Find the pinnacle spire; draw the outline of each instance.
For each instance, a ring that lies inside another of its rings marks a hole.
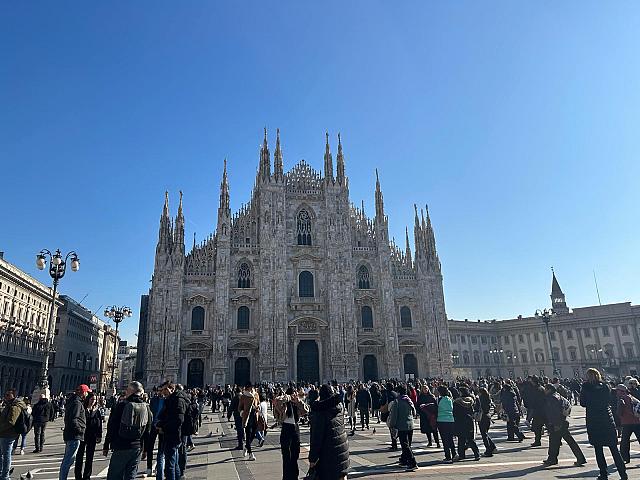
[[[268,146],[267,135],[267,130],[265,126],[264,131],[264,136],[263,143],[260,150],[260,154],[259,177],[263,180],[269,181],[268,180],[271,175],[271,167],[270,154]]]
[[[227,159],[225,158],[224,160],[223,175],[220,188],[220,194],[219,209],[225,212],[229,212],[229,189],[227,173]]]
[[[283,175],[283,158],[280,141],[280,133],[278,127],[277,134],[276,145],[274,155],[274,174],[277,180],[282,179]]]
[[[179,204],[177,218],[180,219],[184,219],[183,212],[183,193],[180,189],[179,194]]]
[[[326,131],[326,141],[324,159],[324,171],[325,181],[330,182],[328,181],[334,182],[333,169],[333,162],[329,144],[329,135]]]
[[[169,200],[168,191],[165,191],[165,199],[162,216],[168,218],[169,218]]]
[[[552,284],[551,293],[552,307],[554,312],[558,314],[568,313],[569,311],[566,302],[566,298],[561,288],[555,275],[555,272],[552,266]]]
[[[376,213],[376,217],[382,220],[384,219],[384,203],[383,196],[380,185],[379,176],[377,167],[375,171],[376,173],[376,184],[375,197]]]
[[[336,158],[337,164],[337,169],[336,180],[338,184],[344,184],[345,180],[345,169],[343,151],[342,152],[341,136],[338,132],[338,143],[337,160]]]
[[[408,265],[411,266],[412,262],[412,258],[409,240],[408,227],[407,225],[405,228],[405,239],[406,243],[405,247],[406,253],[406,257]]]

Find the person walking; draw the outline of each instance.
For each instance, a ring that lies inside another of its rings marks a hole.
[[[178,450],[181,444],[181,431],[189,401],[185,393],[176,389],[176,385],[168,381],[164,386],[162,391],[165,398],[164,407],[160,413],[157,425],[159,435],[162,435],[162,444],[164,460],[164,480],[178,480],[180,476],[178,470]]]
[[[324,383],[320,388],[319,399],[311,404],[310,408],[311,412],[310,421],[311,426],[309,459],[310,471],[316,472],[318,480],[346,480],[349,463],[349,448],[344,425],[344,416],[339,394],[335,394],[331,386]]]
[[[474,458],[476,461],[480,460],[479,450],[474,438],[475,436],[474,413],[475,399],[466,387],[460,387],[459,392],[460,396],[454,400],[453,405],[454,427],[455,433],[458,439],[458,459],[461,460],[465,459],[466,447],[470,448],[474,454]]]
[[[417,399],[417,403],[419,410],[420,431],[427,436],[428,442],[427,447],[432,447],[433,443],[433,440],[435,440],[437,448],[440,448],[440,441],[437,429],[437,411],[438,409],[436,399],[431,392],[427,385],[423,385],[420,394]]]
[[[531,424],[531,429],[534,434],[534,442],[530,445],[533,447],[538,447],[542,445],[541,441],[543,429],[546,422],[545,409],[545,390],[540,384],[540,379],[536,376],[532,376],[529,381],[530,385],[528,389],[528,404],[529,402],[528,415],[530,411],[532,417]]]
[[[357,391],[356,396],[356,403],[360,416],[361,429],[363,432],[366,426],[367,431],[369,428],[369,414],[372,404],[372,400],[371,395],[368,389],[362,384],[360,384]]]
[[[134,381],[127,386],[125,400],[115,405],[109,417],[107,425],[107,431],[103,448],[103,453],[106,457],[111,448],[112,452],[108,468],[107,480],[134,480],[137,474],[138,466],[145,442],[150,431],[152,420],[152,414],[148,404],[143,401],[144,389],[141,383]]]
[[[299,421],[300,417],[308,413],[309,408],[304,401],[304,397],[296,393],[293,387],[289,387],[286,391],[284,395],[278,396],[273,399],[273,411],[277,421],[282,425],[280,437],[280,442],[283,467],[283,471],[282,480],[297,480],[299,473],[298,462],[300,451],[300,444]]]
[[[55,410],[53,404],[47,398],[45,393],[41,393],[39,401],[33,406],[32,412],[34,437],[34,451],[31,453],[38,453],[42,452],[45,441],[45,432],[48,422],[53,421],[55,417]]]
[[[574,466],[581,466],[586,464],[586,460],[579,446],[569,431],[569,424],[567,417],[571,406],[568,400],[558,394],[555,388],[552,384],[545,384],[545,415],[547,422],[547,428],[549,432],[549,443],[547,459],[542,462],[544,466],[550,466],[557,465],[559,452],[562,441],[563,439],[571,449],[576,459]]]
[[[158,480],[162,480],[162,475],[164,464],[164,459],[161,444],[161,437],[158,433],[157,426],[159,415],[163,408],[165,399],[159,391],[154,394],[150,400],[150,407],[153,418],[150,432],[148,436],[143,457],[147,461],[146,477],[152,477],[153,458],[155,447],[156,439],[158,439],[158,453],[156,457],[157,461],[156,471],[157,471]]]
[[[93,462],[96,445],[102,441],[103,417],[97,403],[97,398],[94,393],[89,393],[84,401],[86,416],[86,427],[83,441],[81,441],[76,457],[74,473],[75,473],[75,480],[90,480],[92,473]],[[84,464],[84,472],[83,469],[83,462]]]
[[[640,443],[640,418],[636,417],[634,413],[634,407],[638,401],[628,393],[628,389],[623,383],[616,386],[616,393],[618,397],[618,412],[620,417],[622,428],[622,434],[620,442],[620,452],[625,464],[630,463],[630,448],[631,434],[633,433]]]
[[[26,429],[17,435],[13,448],[14,455],[17,451],[19,455],[25,455],[25,449],[27,446],[27,434],[31,429],[33,425],[32,409],[29,397],[21,397],[26,407],[24,413],[25,425]]]
[[[521,443],[525,438],[524,434],[520,431],[519,426],[521,415],[521,411],[518,399],[518,396],[510,383],[505,383],[500,394],[500,399],[503,411],[507,414],[507,440],[514,440],[516,436],[518,440]]]
[[[397,430],[402,452],[399,461],[400,466],[405,467],[407,471],[412,471],[417,469],[417,464],[411,448],[412,437],[414,425],[413,424],[413,418],[416,412],[413,402],[408,395],[405,386],[400,384],[397,388],[398,398],[391,403],[389,407],[389,426]]]
[[[234,427],[236,431],[237,441],[238,443],[234,450],[244,450],[244,429],[242,425],[242,419],[241,414],[238,407],[240,402],[241,392],[240,387],[235,387],[234,394],[229,403],[227,410],[227,419],[230,420],[232,416],[234,420]]]
[[[583,385],[580,396],[580,404],[586,408],[586,423],[589,442],[594,448],[597,462],[600,471],[599,480],[604,480],[608,478],[608,468],[603,449],[606,445],[609,448],[621,480],[625,480],[628,478],[625,465],[617,445],[617,430],[609,402],[610,396],[610,390],[607,384],[603,382],[600,372],[594,368],[589,368],[586,373],[586,381]]]
[[[444,449],[445,457],[444,462],[451,463],[458,460],[454,439],[454,427],[453,402],[450,391],[445,385],[441,385],[437,388],[440,397],[438,401],[438,405],[437,426]]]
[[[68,398],[65,404],[63,439],[65,443],[65,450],[59,473],[59,480],[66,480],[70,469],[74,463],[81,441],[83,441],[86,427],[86,416],[85,412],[84,401],[91,390],[87,385],[82,384],[77,387],[75,392]]]
[[[480,419],[478,425],[485,448],[484,456],[489,457],[493,456],[497,449],[495,444],[488,434],[491,424],[491,415],[492,401],[490,395],[485,387],[478,388],[479,389]]]
[[[251,382],[247,382],[239,401],[239,406],[238,408],[241,414],[242,424],[242,428],[244,429],[245,441],[245,447],[242,455],[251,461],[255,461],[255,456],[252,451],[251,445],[255,437],[258,422],[259,398],[252,385]]]
[[[26,412],[26,406],[24,402],[17,397],[15,389],[8,389],[4,395],[4,408],[0,414],[0,480],[9,480],[12,460],[12,449],[16,436],[22,433],[26,427],[24,420],[24,412]]]
[[[390,451],[396,451],[398,447],[397,446],[398,433],[396,429],[389,427],[389,405],[397,398],[397,394],[394,390],[394,385],[390,382],[388,382],[385,387],[383,394],[383,402],[380,408],[380,417],[382,421],[386,423],[389,428],[389,432],[391,440],[391,444]]]

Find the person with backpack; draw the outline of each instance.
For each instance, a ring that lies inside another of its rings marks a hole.
[[[251,382],[247,382],[244,388],[244,390],[239,400],[238,410],[240,411],[242,420],[242,427],[244,428],[245,440],[245,445],[244,456],[253,462],[256,458],[252,452],[251,445],[257,431],[259,404],[259,399],[258,395],[253,388]]]
[[[589,368],[586,373],[586,381],[583,385],[580,397],[580,405],[586,408],[586,424],[589,443],[594,447],[597,462],[600,472],[597,480],[604,480],[608,478],[608,468],[604,453],[604,446],[609,448],[621,480],[627,480],[626,466],[618,449],[617,438],[617,431],[610,405],[610,387],[602,381],[602,376],[596,368]]]
[[[112,410],[109,416],[103,449],[103,453],[106,458],[111,448],[112,454],[108,469],[107,480],[134,480],[137,474],[139,461],[152,424],[152,414],[149,405],[143,401],[144,388],[141,383],[134,381],[128,384],[125,401],[117,403]]]
[[[558,456],[562,440],[564,440],[571,449],[576,458],[575,466],[581,466],[586,464],[586,460],[579,446],[569,431],[569,424],[567,417],[570,411],[571,405],[569,401],[557,393],[555,387],[551,384],[546,384],[544,388],[545,390],[545,415],[547,423],[547,429],[549,432],[549,443],[547,459],[542,462],[544,466],[552,466],[558,464]]]
[[[19,455],[24,455],[27,444],[26,438],[28,433],[32,428],[33,424],[32,409],[29,398],[25,396],[23,399],[26,409],[23,414],[25,423],[26,429],[17,436],[13,448],[13,454],[17,451]]]
[[[53,421],[55,417],[55,410],[52,402],[48,400],[45,393],[42,393],[37,403],[33,407],[32,412],[35,450],[31,453],[38,453],[42,452],[45,439],[45,430],[48,422]]]
[[[406,471],[413,471],[417,469],[417,464],[411,447],[413,430],[414,426],[413,421],[416,411],[413,402],[407,394],[406,386],[400,384],[397,388],[398,398],[393,401],[389,406],[389,427],[397,430],[402,452],[399,461],[400,466],[406,467]]]
[[[12,455],[12,447],[16,437],[26,431],[27,426],[25,417],[26,407],[25,403],[17,397],[15,389],[8,389],[5,393],[4,398],[5,406],[0,415],[0,479],[4,480],[9,478],[9,473],[11,469]]]
[[[87,385],[82,384],[77,387],[75,392],[66,400],[65,407],[63,437],[65,444],[65,451],[59,473],[59,480],[66,480],[71,466],[74,464],[81,441],[83,441],[86,427],[86,419],[84,401],[91,390]]]
[[[196,396],[192,393],[190,401],[185,413],[185,418],[181,428],[181,434],[182,438],[180,447],[179,448],[178,466],[180,477],[183,477],[186,469],[187,459],[187,453],[195,448],[193,443],[192,436],[197,432],[199,419],[199,407]],[[177,385],[179,390],[183,385]]]
[[[623,383],[616,386],[616,392],[618,399],[618,412],[620,417],[622,428],[622,434],[620,442],[620,452],[625,464],[630,463],[630,449],[631,433],[635,434],[636,439],[640,442],[640,402],[629,394],[628,389]]]
[[[97,398],[94,393],[89,393],[85,399],[86,427],[83,441],[81,442],[77,453],[74,472],[75,474],[75,480],[90,480],[91,476],[96,445],[102,441],[102,431],[103,417],[97,403]],[[84,464],[84,472],[83,469],[83,462]]]

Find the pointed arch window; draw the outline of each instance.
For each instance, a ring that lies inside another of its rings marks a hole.
[[[308,271],[302,271],[299,275],[299,297],[314,297],[314,283],[313,274]]]
[[[301,210],[297,216],[297,245],[312,245],[311,228],[311,218],[309,214],[306,210]]]
[[[407,306],[404,306],[400,308],[401,326],[403,328],[412,328],[412,317],[410,308]]]
[[[362,306],[361,311],[361,324],[362,328],[367,329],[372,329],[373,327],[373,317],[372,310],[370,306]]]
[[[200,306],[195,306],[192,311],[191,322],[191,330],[200,330],[198,331],[204,330],[204,324],[205,312],[204,308]]]
[[[368,268],[363,265],[359,267],[357,274],[358,286],[359,289],[370,289],[370,276]]]
[[[238,273],[238,288],[251,288],[251,271],[249,265],[246,263],[241,263]]]
[[[237,330],[249,330],[250,324],[250,309],[246,306],[242,306],[238,308],[237,317]]]

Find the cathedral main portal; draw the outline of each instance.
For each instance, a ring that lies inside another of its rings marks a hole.
[[[297,380],[313,383],[320,382],[319,355],[318,343],[314,340],[300,340],[297,349]]]

